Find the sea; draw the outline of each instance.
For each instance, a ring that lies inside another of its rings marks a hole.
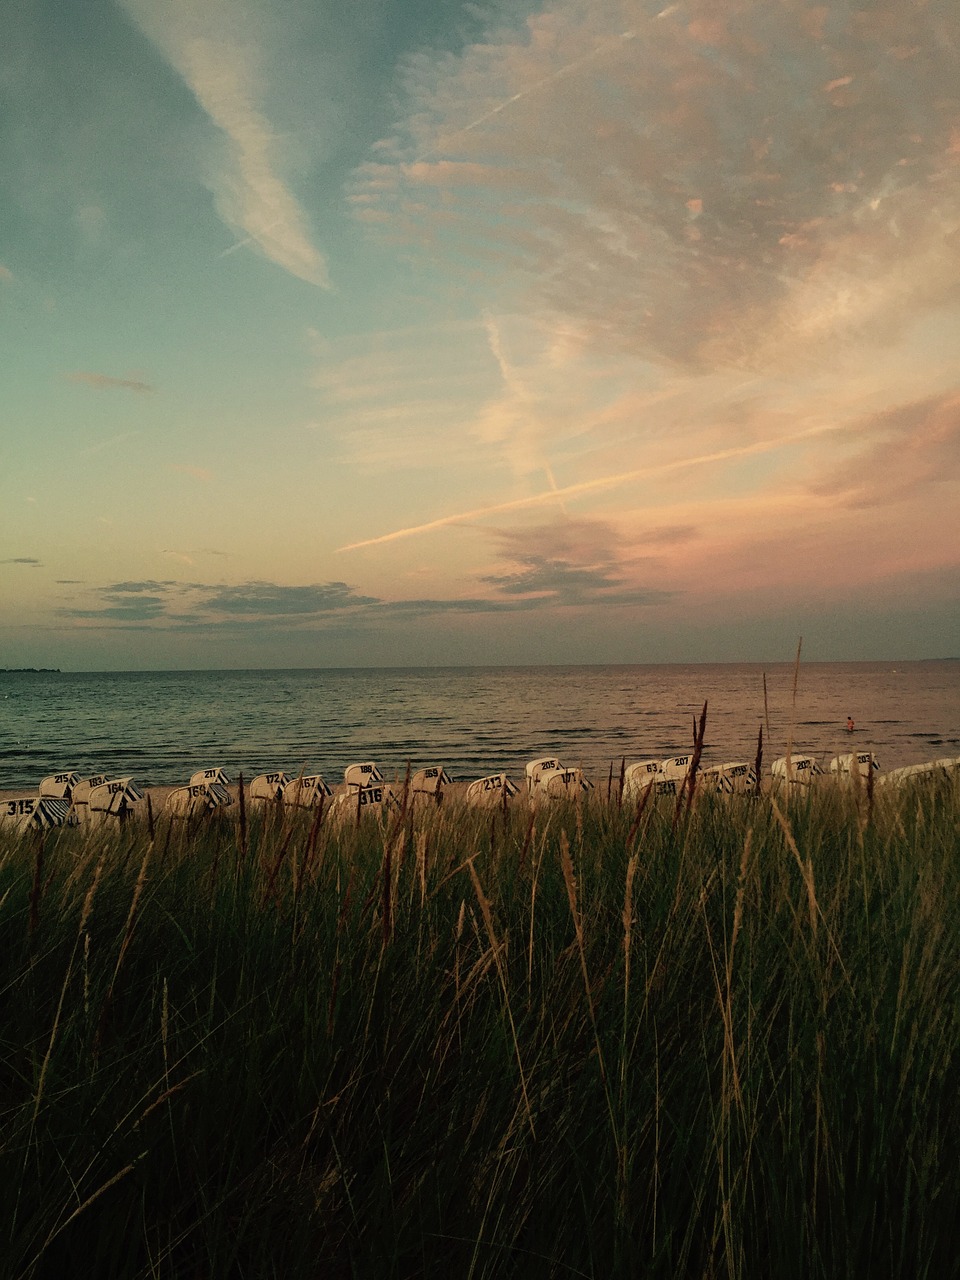
[[[179,785],[198,769],[221,765],[232,778],[274,771],[321,773],[332,786],[350,763],[372,759],[386,776],[402,778],[407,769],[442,764],[453,778],[468,781],[500,770],[519,781],[527,761],[552,754],[601,784],[625,762],[666,758],[691,748],[695,723],[706,707],[703,765],[754,759],[762,726],[764,766],[787,752],[813,755],[826,765],[832,756],[854,750],[873,750],[882,770],[960,754],[960,660],[906,662],[468,667],[117,672],[0,671],[0,790],[34,789],[42,777],[70,769],[86,775],[133,776],[142,786]],[[853,734],[845,730],[848,716],[856,722]]]

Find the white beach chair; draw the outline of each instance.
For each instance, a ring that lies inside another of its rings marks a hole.
[[[210,767],[198,771],[193,774],[189,781],[189,785],[195,785],[203,783],[216,783],[222,786],[227,787],[231,785],[231,780],[222,767]]]
[[[951,758],[904,766],[881,774],[877,779],[877,784],[899,786],[909,783],[932,782],[949,774],[957,767],[957,762]]]
[[[829,773],[839,779],[848,779],[852,777],[865,779],[870,772],[877,772],[880,768],[879,762],[871,751],[848,753],[832,758],[829,764]]]
[[[362,819],[367,815],[372,815],[382,822],[387,811],[398,810],[400,806],[400,801],[393,788],[381,780],[366,786],[349,785],[333,797],[330,808],[331,819],[343,822]]]
[[[66,770],[47,777],[40,782],[38,790],[38,795],[70,800],[74,786],[81,780],[78,772],[70,770]]]
[[[468,805],[478,807],[496,807],[501,806],[519,793],[520,788],[510,780],[505,773],[498,773],[472,781],[467,788],[465,798]]]
[[[632,805],[640,802],[648,791],[652,798],[663,796],[675,796],[677,792],[677,780],[673,778],[665,778],[660,771],[660,761],[648,760],[634,763],[625,769],[624,774],[623,801]]]
[[[557,758],[550,756],[528,762],[525,767],[525,777],[528,794],[533,794],[540,788],[545,777],[558,771],[562,771],[564,767]]]
[[[315,808],[321,803],[332,797],[332,791],[320,774],[296,777],[288,783],[283,792],[283,805],[301,808]]]
[[[539,791],[551,799],[568,799],[573,798],[590,789],[592,785],[584,776],[581,768],[564,768],[541,775]]]
[[[644,793],[652,788],[657,780],[663,781],[660,771],[660,760],[642,760],[628,765],[624,770],[622,800],[632,803],[640,799]]]
[[[217,781],[205,782],[200,781],[175,789],[168,794],[164,807],[164,812],[175,818],[187,819],[214,812],[227,807],[233,803],[233,799],[226,787]]]
[[[673,756],[660,762],[660,774],[663,778],[681,781],[686,777],[689,772],[693,757],[692,752]]]
[[[68,825],[76,825],[78,819],[67,798],[51,796],[28,796],[11,798],[0,802],[0,824],[22,831],[30,829],[46,829]]]
[[[98,774],[84,778],[73,784],[71,794],[71,803],[81,820],[86,816],[88,802],[91,791],[109,781],[108,775]]]
[[[755,791],[757,779],[755,765],[749,762],[738,761],[709,766],[700,771],[698,781],[705,790],[714,790],[719,793],[728,794],[745,794]]]
[[[776,785],[808,786],[814,783],[817,777],[822,776],[822,770],[816,758],[808,755],[792,755],[774,760],[771,765],[771,777]]]
[[[129,776],[123,778],[110,780],[90,789],[87,797],[86,816],[89,821],[103,821],[110,816],[122,823],[143,810],[145,794]]]
[[[344,770],[344,784],[351,789],[359,789],[382,783],[385,779],[374,762],[353,763]]]
[[[453,781],[442,766],[431,766],[417,771],[410,780],[410,792],[412,796],[438,800],[442,797],[444,787]]]
[[[248,798],[256,807],[275,803],[283,798],[284,792],[291,779],[284,771],[276,771],[259,775],[252,780],[249,787]]]

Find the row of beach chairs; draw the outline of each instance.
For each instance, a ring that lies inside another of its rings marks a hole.
[[[245,801],[252,807],[274,806],[309,809],[324,805],[332,815],[344,816],[368,809],[399,808],[404,802],[441,801],[445,788],[453,781],[441,765],[419,769],[400,784],[386,782],[375,762],[360,762],[345,768],[343,784],[334,792],[320,774],[292,776],[281,770],[256,776],[245,788]],[[69,769],[41,780],[37,794],[0,801],[0,823],[39,828],[124,820],[146,811],[145,793],[130,776],[112,779],[103,774],[84,778]],[[825,771],[815,757],[802,754],[783,756],[772,763],[769,777],[773,786],[809,787],[824,777],[888,787],[960,770],[960,758],[947,758],[880,773],[878,760],[871,752],[855,752],[833,758]],[[502,772],[476,779],[467,786],[463,798],[469,806],[504,807],[523,791],[532,803],[574,798],[593,787],[581,769],[565,766],[555,757],[543,757],[526,764],[523,789]],[[607,790],[625,804],[639,803],[646,794],[675,796],[692,779],[693,752],[661,760],[649,759],[623,766],[616,779],[611,769]],[[187,784],[170,791],[163,809],[171,818],[189,819],[226,809],[234,803],[231,780],[220,766],[196,771]],[[694,780],[698,789],[727,794],[751,794],[759,790],[755,764],[736,761],[697,768]]]

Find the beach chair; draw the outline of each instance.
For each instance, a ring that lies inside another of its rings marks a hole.
[[[81,780],[79,773],[68,769],[45,778],[39,783],[38,795],[70,800],[74,786]]]
[[[71,794],[71,804],[81,820],[86,816],[88,802],[91,791],[109,781],[108,775],[98,774],[81,779],[73,784]]]
[[[419,797],[434,800],[439,803],[442,797],[444,787],[453,781],[442,766],[431,766],[417,771],[410,779],[410,794],[415,798]]]
[[[689,772],[693,757],[692,752],[673,756],[660,762],[660,775],[666,779],[673,779],[682,782]]]
[[[222,767],[210,767],[198,771],[193,774],[189,780],[189,785],[195,785],[203,783],[216,783],[222,786],[227,787],[231,785],[231,780]]]
[[[78,820],[69,800],[63,797],[47,796],[16,797],[0,801],[0,825],[23,831],[34,829],[40,830],[76,824]]]
[[[498,773],[475,780],[468,785],[465,798],[468,805],[476,807],[496,807],[501,806],[519,793],[520,788],[510,780],[505,773]]]
[[[382,824],[386,811],[400,810],[400,800],[393,788],[382,781],[365,786],[349,785],[346,789],[339,792],[332,799],[330,809],[331,819],[342,823],[354,820],[359,821],[367,815],[374,815]]]
[[[109,817],[115,818],[119,822],[124,822],[143,809],[142,802],[146,795],[129,776],[124,778],[109,780],[90,789],[87,797],[86,816],[90,822],[103,821]]]
[[[382,783],[385,779],[374,762],[353,763],[344,770],[344,783],[347,788],[356,790]]]
[[[288,774],[282,771],[277,771],[259,775],[252,780],[249,787],[248,798],[256,807],[275,803],[283,798],[285,789],[291,780]]]
[[[623,801],[631,805],[639,803],[648,792],[653,799],[664,796],[676,796],[678,788],[678,780],[674,778],[665,778],[660,772],[660,761],[649,760],[637,762],[627,767],[624,773]]]
[[[332,791],[320,774],[297,777],[289,782],[283,792],[283,801],[285,806],[304,808],[316,808],[321,803],[332,797]]]
[[[704,790],[727,794],[747,794],[756,790],[757,776],[754,763],[739,761],[709,766],[699,772],[698,783]]]
[[[804,755],[792,755],[774,760],[771,765],[771,777],[775,785],[809,786],[813,784],[818,777],[822,776],[822,770],[815,757]]]
[[[216,781],[206,782],[200,781],[175,789],[168,794],[163,811],[173,818],[188,819],[215,812],[227,807],[234,803],[230,793],[224,785]]]
[[[580,768],[566,768],[541,775],[539,791],[551,799],[568,799],[573,798],[590,789],[594,785],[585,778]]]
[[[944,777],[955,770],[958,762],[952,758],[944,758],[939,760],[904,766],[878,775],[877,783],[886,786],[900,786],[910,783],[918,783],[931,782]]]
[[[880,771],[880,764],[872,752],[865,752],[848,753],[835,757],[830,762],[828,768],[830,774],[840,779],[854,777],[865,779],[870,772]]]
[[[534,794],[540,787],[545,777],[558,771],[562,771],[564,767],[556,757],[545,757],[529,762],[525,767],[525,777],[528,794]]]
[[[660,774],[660,762],[656,760],[642,760],[625,767],[623,777],[623,789],[622,798],[631,802],[640,798],[645,791],[649,789]]]

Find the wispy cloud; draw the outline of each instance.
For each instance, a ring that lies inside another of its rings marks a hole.
[[[325,288],[329,283],[326,259],[312,242],[307,217],[283,175],[285,161],[277,135],[263,109],[263,71],[257,39],[259,19],[242,5],[212,0],[199,7],[176,0],[120,0],[182,78],[211,122],[220,130],[226,144],[221,164],[209,177],[218,212],[243,243],[249,243],[291,275]]]
[[[212,473],[209,469],[187,464],[171,464],[171,469],[188,475],[198,480],[205,482],[212,479]]]
[[[0,283],[8,284],[14,282],[14,275],[12,271],[0,262]]]
[[[115,448],[124,442],[136,437],[141,433],[135,431],[124,432],[99,442],[79,451],[79,456],[87,456]],[[100,522],[106,524],[113,524],[112,520],[108,517],[99,517]]]
[[[483,403],[497,386],[497,371],[484,337],[483,322],[479,320],[445,324],[427,322],[330,340],[311,332],[314,366],[311,382],[320,400],[324,419],[309,426],[330,434],[341,458],[364,470],[424,467],[449,469],[463,464],[469,457],[472,442],[463,427],[475,414],[478,401]]]
[[[502,268],[497,286],[577,321],[594,346],[651,353],[695,370],[721,363],[771,371],[797,367],[833,354],[831,346],[902,329],[932,300],[954,298],[956,239],[960,229],[959,155],[953,148],[956,17],[940,7],[906,8],[896,0],[882,0],[857,12],[755,0],[711,8],[677,5],[657,20],[640,0],[556,0],[522,25],[496,27],[457,57],[420,55],[407,69],[408,111],[396,132],[356,174],[353,192],[358,210],[428,252]],[[478,185],[470,167],[480,163],[488,175]]]
[[[501,554],[510,566],[509,571],[487,574],[482,578],[504,596],[517,597],[546,606],[646,606],[660,603],[672,597],[674,592],[633,582],[623,563],[624,538],[606,521],[564,518],[538,526],[498,531],[495,535]],[[674,531],[670,536],[682,538],[685,534]]]
[[[274,617],[309,616],[376,603],[375,597],[362,596],[344,582],[333,582],[303,586],[285,586],[264,582],[254,582],[215,590],[206,596],[203,606],[209,611],[231,615],[250,615]]]
[[[921,494],[928,495],[932,486],[960,486],[960,390],[944,396],[934,396],[873,414],[864,427],[874,443],[857,457],[832,470],[830,476],[819,478],[812,486],[816,493],[837,495],[843,502],[856,507],[885,506]]]
[[[41,567],[42,563],[39,559],[31,557],[13,557],[0,560],[0,564],[10,564],[25,565],[31,567]]]
[[[151,393],[155,388],[141,379],[117,377],[93,371],[74,371],[63,375],[69,381],[88,386],[100,391],[117,390],[128,390],[137,393]]]

